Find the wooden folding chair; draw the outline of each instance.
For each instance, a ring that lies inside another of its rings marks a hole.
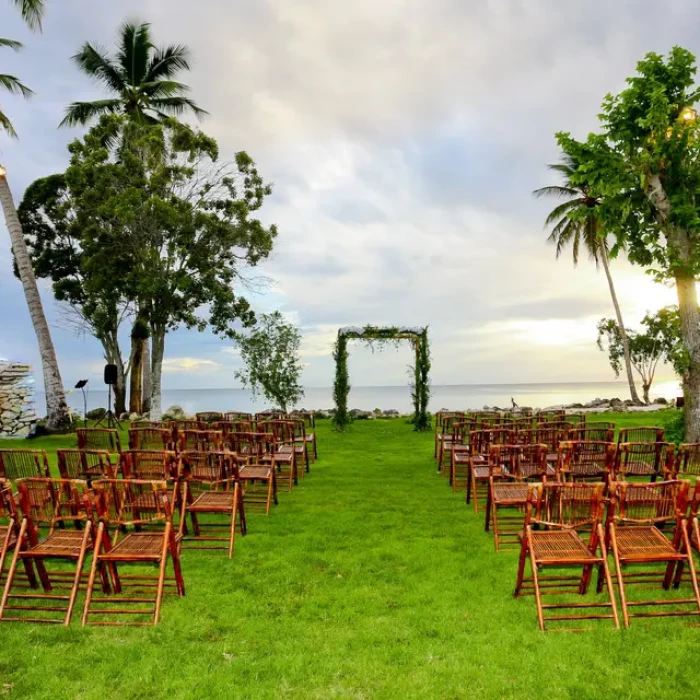
[[[470,433],[489,428],[484,424],[476,423],[472,418],[465,421],[458,421],[453,424],[453,439],[444,446],[450,460],[449,481],[454,493],[465,488],[469,481],[469,457],[471,452],[470,441]],[[441,470],[441,464],[437,468]]]
[[[236,529],[244,536],[247,531],[244,504],[238,466],[244,466],[247,460],[229,452],[210,452],[183,452],[181,456],[182,462],[182,476],[184,493],[182,497],[183,509],[180,525],[181,546],[186,548],[207,549],[228,549],[229,558],[233,557]],[[199,516],[212,515],[218,516],[215,522],[202,523]],[[188,515],[192,526],[192,536],[187,533],[186,524]],[[226,542],[228,546],[211,545],[212,542]],[[226,522],[221,522],[222,517],[226,517]],[[187,547],[186,543],[191,543],[192,547]]]
[[[128,625],[145,626],[159,624],[163,596],[166,588],[182,597],[185,592],[176,537],[172,519],[173,503],[165,481],[120,479],[116,480],[100,480],[94,482],[99,520],[95,542],[95,550],[87,590],[82,619],[82,625]],[[95,597],[96,573],[101,566],[109,571],[113,592],[106,590],[107,596]],[[125,565],[139,566],[136,574],[126,575],[119,569]],[[168,561],[172,562],[174,583],[166,582]],[[158,575],[144,573],[154,566],[158,566]],[[143,622],[144,617],[152,619]]]
[[[179,433],[178,449],[182,452],[187,451],[218,451],[222,449],[224,439],[224,435],[221,431],[213,430],[200,430],[194,431],[190,430],[186,430]]]
[[[585,619],[612,619],[615,627],[620,628],[614,590],[607,559],[607,553],[602,522],[604,484],[547,482],[530,486],[525,509],[524,529],[514,594],[517,598],[525,592],[534,592],[539,626],[543,632],[550,621],[577,621]],[[556,595],[576,593],[586,595],[594,567],[601,567],[607,587],[609,602],[571,602],[543,603],[543,597],[549,594]],[[543,575],[546,568],[555,569],[582,569],[579,576],[560,575]],[[572,613],[550,615],[548,611],[567,610],[579,611],[588,609],[594,611],[586,614]],[[532,577],[525,578],[526,563],[529,558]],[[598,612],[601,608],[611,610],[607,613]]]
[[[0,449],[0,478],[6,479],[12,481],[24,478],[37,477],[48,477],[49,473],[48,460],[46,452],[42,450],[8,449]]]
[[[199,412],[195,414],[196,419],[203,423],[208,424],[219,421],[223,421],[224,417],[223,413],[219,412],[211,411],[207,411],[203,412]]]
[[[240,422],[238,421],[253,422],[253,415],[249,413],[237,411],[229,411],[224,413],[224,421],[231,422]]]
[[[489,430],[491,431],[479,431],[471,434],[476,441],[476,449],[481,450],[486,448],[485,439],[477,432],[488,432],[488,450],[486,455],[477,453],[470,455],[470,468],[469,487],[467,491],[467,504],[472,500],[474,504],[474,512],[478,514],[480,500],[489,509],[489,483],[491,478],[511,480],[515,478],[515,466],[520,446],[499,442],[507,436],[501,436],[501,433],[509,433],[509,431]],[[498,441],[494,443],[494,439]]]
[[[299,472],[297,468],[293,430],[289,421],[276,420],[272,421],[261,421],[257,426],[264,436],[262,440],[264,447],[262,451],[262,456],[258,458],[258,463],[268,463],[274,466],[278,483],[288,483],[288,492],[292,492],[293,485],[297,485]]]
[[[130,423],[130,428],[133,429],[153,428],[156,429],[170,429],[168,422],[164,421],[139,420]]]
[[[568,438],[573,441],[581,441],[604,442],[610,443],[614,442],[614,424],[602,423],[601,425],[591,422],[578,426],[574,426],[570,431]],[[612,424],[613,427],[607,427]]]
[[[617,446],[614,442],[596,441],[583,441],[574,440],[561,442],[559,446],[559,457],[556,467],[556,480],[561,481],[589,481],[602,482],[609,484],[615,472]]]
[[[629,478],[644,477],[649,478],[653,483],[658,478],[669,479],[675,470],[675,444],[661,442],[636,442],[632,443],[618,443],[615,476],[616,480],[628,480]]]
[[[112,462],[110,452],[100,450],[66,449],[68,450],[57,450],[58,467],[61,478],[65,480],[83,479],[89,484],[95,479],[115,478],[115,466]]]
[[[302,417],[295,417],[291,419],[294,427],[294,438],[296,445],[297,456],[301,455],[304,461],[306,473],[309,473],[309,461],[317,461],[317,442],[315,432],[311,432],[307,431],[306,419]],[[303,445],[303,452],[300,450]]]
[[[450,412],[442,415],[439,431],[436,426],[435,441],[435,457],[438,463],[438,469],[440,470],[443,460],[443,453],[445,448],[445,444],[451,442],[453,438],[453,429],[452,427],[454,423],[464,421],[466,417],[464,413],[460,412]]]
[[[700,594],[685,515],[688,507],[689,482],[683,479],[649,483],[616,482],[612,485],[606,532],[606,545],[612,550],[625,627],[629,627],[631,617],[646,617],[700,615]],[[651,583],[660,583],[663,590],[670,590],[672,582],[680,585],[680,572],[687,563],[689,569],[694,597],[645,600],[628,600],[627,586],[640,583],[647,589]],[[663,572],[649,570],[649,565],[665,564]],[[630,612],[630,608],[653,607],[654,611]],[[676,580],[672,581],[675,568],[678,572]],[[691,606],[691,610],[682,610],[687,606]],[[599,577],[598,589],[602,585]]]
[[[564,421],[566,414],[566,410],[562,409],[553,409],[555,410],[537,411],[534,417],[536,425],[543,423],[559,422]]]
[[[674,478],[677,476],[689,476],[696,477],[700,476],[700,443],[681,443],[678,447],[674,471]]]
[[[121,445],[118,431],[114,429],[100,428],[77,428],[76,433],[79,449],[94,450],[104,450],[113,453],[117,453],[121,452]]]
[[[664,429],[656,427],[642,426],[640,427],[620,429],[618,436],[618,444],[626,443],[664,442]]]
[[[21,519],[18,513],[13,495],[10,480],[0,479],[0,582],[4,581],[5,566],[7,555],[14,549],[21,526]],[[38,584],[30,560],[24,560],[25,569],[30,587],[36,588]]]
[[[171,429],[145,428],[139,429],[131,429],[128,431],[129,437],[129,450],[155,450],[159,451],[166,450],[171,450],[173,447],[173,435]]]
[[[586,423],[586,413],[566,413],[562,416],[562,420],[571,424],[575,427],[584,427]]]
[[[92,508],[86,481],[37,477],[17,480],[17,485],[22,518],[0,605],[0,621],[26,621],[69,625],[80,586],[85,557],[93,547],[93,529]],[[14,582],[20,561],[36,569],[43,588],[43,593],[18,592]],[[57,570],[49,572],[45,566],[50,560],[74,563],[74,571]],[[102,585],[105,590],[108,584],[104,570],[101,570]],[[44,617],[43,613],[62,613],[61,617]],[[17,611],[34,613],[33,617],[27,617]],[[42,536],[41,529],[45,527],[48,532]]]

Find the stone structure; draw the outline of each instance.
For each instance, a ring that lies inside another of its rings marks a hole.
[[[34,409],[34,388],[31,365],[1,361],[0,366],[0,437],[26,437],[38,421]]]

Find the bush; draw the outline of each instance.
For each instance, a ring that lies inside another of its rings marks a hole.
[[[685,434],[684,413],[684,409],[679,409],[669,416],[669,418],[664,421],[665,434],[664,438],[666,442],[680,443],[684,441]]]
[[[105,408],[95,408],[87,412],[86,417],[89,420],[101,420],[106,415],[107,411]]]

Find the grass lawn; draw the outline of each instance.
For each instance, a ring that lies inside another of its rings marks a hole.
[[[0,694],[12,698],[90,699],[117,698],[548,698],[677,698],[697,695],[699,629],[687,626],[689,618],[634,620],[630,631],[615,631],[609,621],[593,622],[594,630],[582,633],[538,632],[533,598],[513,599],[517,552],[494,553],[492,538],[483,531],[483,523],[435,470],[432,434],[416,434],[401,420],[356,422],[346,434],[334,434],[325,420],[318,427],[320,460],[292,494],[283,493],[269,518],[252,513],[247,538],[237,538],[235,558],[228,560],[222,552],[183,552],[183,568],[188,595],[165,599],[161,624],[155,628],[80,628],[79,605],[70,628],[8,623],[0,627]],[[664,423],[672,411],[648,415],[617,415],[610,417],[621,425]],[[49,450],[72,443],[72,438],[47,438],[31,443]],[[0,446],[21,446],[15,441],[2,441]]]

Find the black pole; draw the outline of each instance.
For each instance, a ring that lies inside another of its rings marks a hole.
[[[81,389],[83,395],[84,405],[84,427],[87,428],[87,401],[86,394],[84,386]]]

